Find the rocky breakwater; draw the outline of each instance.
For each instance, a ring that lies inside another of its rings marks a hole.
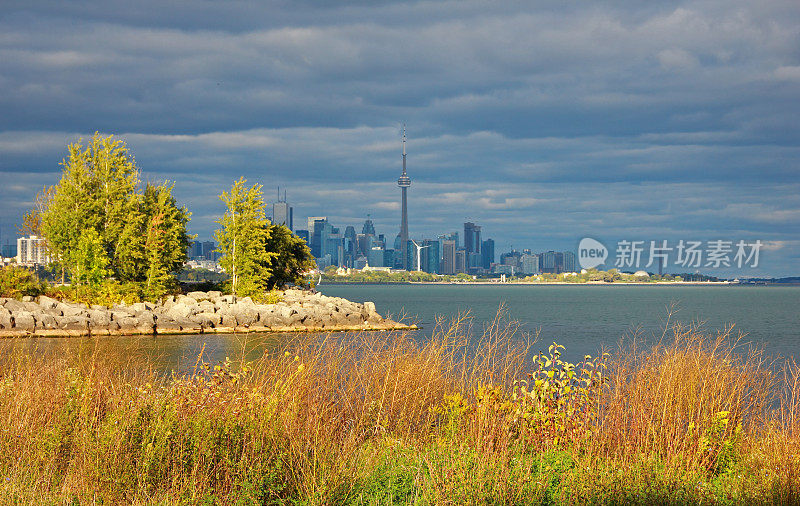
[[[274,304],[258,304],[248,297],[240,298],[215,292],[192,292],[186,295],[170,296],[158,303],[117,304],[110,307],[63,302],[44,296],[34,299],[26,296],[22,301],[0,298],[0,337],[38,336],[42,337],[177,334],[252,332],[312,332],[382,330],[404,330],[417,328],[382,317],[371,302],[361,304],[308,291],[291,289],[282,293],[281,301]]]

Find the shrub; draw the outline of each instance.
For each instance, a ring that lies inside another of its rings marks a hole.
[[[45,291],[47,285],[32,271],[26,268],[13,266],[8,266],[0,267],[0,297],[16,298],[20,298],[24,296],[37,296],[41,294]]]

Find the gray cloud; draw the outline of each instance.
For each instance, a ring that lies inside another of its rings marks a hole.
[[[507,246],[567,247],[588,229],[613,240],[630,234],[708,237],[738,233],[782,244],[772,268],[775,273],[796,273],[800,265],[797,242],[800,174],[797,120],[800,109],[800,5],[792,1],[673,1],[644,6],[638,2],[616,1],[589,4],[506,2],[300,2],[176,2],[168,10],[160,3],[112,1],[97,9],[95,2],[9,2],[0,21],[0,166],[0,229],[6,238],[38,187],[56,182],[66,144],[97,130],[125,138],[147,177],[177,180],[176,191],[194,212],[192,228],[204,238],[211,234],[219,190],[241,175],[264,184],[268,197],[276,185],[287,186],[300,214],[327,214],[343,226],[371,212],[387,234],[396,228],[396,179],[399,168],[399,125],[409,123],[409,163],[417,231],[429,235],[458,227],[465,217],[484,224],[484,230]]]

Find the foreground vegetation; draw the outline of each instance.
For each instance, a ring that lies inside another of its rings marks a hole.
[[[561,361],[561,348],[554,345],[545,353],[533,355],[531,345],[498,319],[478,343],[468,341],[463,319],[446,328],[441,326],[431,340],[423,345],[401,334],[362,334],[339,338],[299,337],[249,363],[198,364],[192,374],[158,374],[150,359],[106,350],[103,340],[89,341],[76,353],[53,356],[4,353],[0,379],[0,495],[13,502],[166,502],[260,504],[295,502],[322,504],[339,503],[726,503],[741,502],[798,503],[800,492],[800,373],[792,361],[778,374],[758,351],[738,348],[729,334],[710,335],[675,326],[672,338],[647,349],[633,346],[574,365]]]

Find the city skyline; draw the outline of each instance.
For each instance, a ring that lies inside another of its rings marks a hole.
[[[268,188],[267,205],[276,186],[288,189],[296,227],[305,216],[326,215],[335,223],[357,223],[370,213],[377,229],[394,230],[399,226],[398,147],[403,121],[414,127],[408,143],[414,187],[408,194],[410,237],[429,237],[468,221],[491,231],[499,252],[514,248],[574,250],[581,239],[589,236],[609,245],[624,240],[763,241],[762,261],[757,269],[710,269],[708,273],[725,276],[788,276],[800,273],[800,101],[800,61],[798,57],[800,5],[789,1],[673,1],[647,5],[603,1],[589,5],[559,5],[407,2],[348,5],[333,3],[311,9],[303,4],[223,5],[186,3],[171,12],[147,0],[133,6],[113,0],[100,10],[83,3],[10,2],[0,23],[4,70],[0,88],[0,232],[0,245],[16,242],[16,226],[42,186],[57,183],[67,144],[98,131],[126,140],[146,180],[173,180],[176,199],[193,212],[190,231],[208,239],[223,208],[217,196],[241,176]]]

